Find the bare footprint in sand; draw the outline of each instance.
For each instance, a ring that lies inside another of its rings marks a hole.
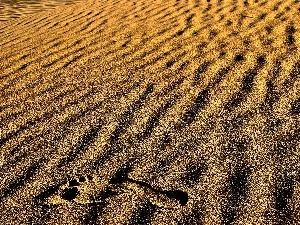
[[[180,190],[164,190],[156,189],[149,184],[145,182],[132,179],[128,177],[129,169],[127,168],[122,168],[116,172],[115,176],[110,180],[110,184],[119,185],[128,191],[133,191],[142,198],[146,198],[154,205],[160,208],[171,209],[181,207],[187,204],[189,198],[188,193]]]
[[[189,197],[186,192],[179,190],[162,190],[156,189],[146,182],[135,180],[128,177],[128,171],[125,169],[119,169],[106,186],[103,184],[103,180],[95,176],[88,175],[87,177],[83,176],[70,180],[66,183],[57,187],[57,190],[46,198],[45,199],[48,204],[70,204],[74,203],[81,204],[87,204],[103,202],[114,196],[123,194],[136,195],[142,199],[148,199],[151,203],[159,208],[172,209],[182,207],[186,205]]]
[[[87,177],[82,176],[78,178],[75,178],[69,181],[65,184],[60,186],[56,192],[56,193],[51,196],[50,195],[48,199],[47,197],[47,202],[51,204],[76,203],[83,204],[88,204],[92,203],[96,201],[94,196],[97,191],[98,189],[99,191],[99,185],[102,181],[96,177],[94,177],[90,175],[86,176]],[[98,200],[101,201],[101,199]]]
[[[159,208],[164,209],[174,209],[182,207],[186,205],[187,203],[188,197],[187,193],[184,192],[179,190],[171,191],[164,191],[156,190],[152,188],[151,189],[142,185],[142,186],[135,183],[128,181],[130,182],[125,182],[122,184],[123,188],[127,190],[132,192],[137,195],[142,199],[147,199],[154,205]]]

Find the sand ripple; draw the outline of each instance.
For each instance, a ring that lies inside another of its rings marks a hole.
[[[83,0],[29,0],[1,0],[0,3],[0,22],[3,21],[7,21],[12,19],[15,18],[23,17],[24,16],[33,14],[40,11],[46,11],[44,10],[54,9],[62,5],[70,5]]]

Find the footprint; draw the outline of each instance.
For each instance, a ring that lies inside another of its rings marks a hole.
[[[93,179],[93,177],[89,175],[87,177],[83,177],[83,176],[78,178],[78,181],[77,179],[73,179],[68,182],[69,186],[69,187],[64,189],[61,194],[61,198],[68,201],[74,200],[80,193],[79,188],[77,187],[81,186],[81,183],[83,183],[87,181],[92,181]]]
[[[159,190],[142,185],[138,184],[135,182],[129,181],[127,181],[122,184],[123,188],[134,193],[142,198],[144,198],[148,199],[151,203],[159,208],[169,209],[173,209],[182,207],[186,205],[188,201],[189,197],[187,193],[183,191],[179,190]]]
[[[60,186],[59,190],[53,195],[48,197],[47,201],[51,204],[55,204],[70,203],[74,202],[82,204],[87,204],[92,203],[91,199],[95,198],[91,197],[98,188],[97,186],[100,182],[94,177],[90,175],[85,176],[82,176],[78,178],[75,178]]]
[[[79,191],[77,187],[70,187],[72,188],[65,189],[62,194],[62,196],[61,194],[62,199],[70,201],[76,198],[79,193]]]
[[[134,192],[142,197],[145,197],[149,199],[151,203],[161,208],[177,208],[181,206],[185,206],[187,203],[189,198],[188,193],[180,190],[161,190],[153,188],[151,185],[145,182],[132,179],[128,177],[128,173],[130,172],[130,168],[121,168],[110,181],[111,184],[116,185],[120,185],[124,188],[128,190],[134,191]]]
[[[81,204],[85,204],[104,203],[108,199],[114,196],[124,193],[133,194],[138,196],[143,199],[147,199],[159,208],[170,209],[178,208],[186,205],[190,196],[185,192],[180,190],[162,190],[156,189],[146,182],[135,180],[128,177],[129,170],[123,168],[116,173],[114,177],[110,180],[109,184],[104,186],[102,179],[88,175],[75,178],[61,185],[55,185],[55,187],[45,191],[39,195],[38,199],[46,200],[47,204],[55,205],[64,204],[70,204],[74,203]]]

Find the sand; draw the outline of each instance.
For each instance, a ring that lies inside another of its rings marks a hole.
[[[38,12],[54,9],[60,6],[65,5],[71,5],[75,3],[82,1],[80,0],[1,0],[0,5],[0,22],[6,21],[10,21],[11,19],[24,17],[25,16],[30,16]]]
[[[8,19],[0,24],[0,213],[0,224],[249,224],[300,224],[300,51],[300,1],[221,0],[117,1],[93,1],[87,0],[68,5],[58,4],[51,10],[44,10],[15,19]]]

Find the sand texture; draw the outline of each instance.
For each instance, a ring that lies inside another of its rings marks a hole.
[[[38,12],[56,8],[62,5],[70,5],[83,0],[1,0],[0,3],[0,22],[7,21],[12,20],[10,19],[17,18],[26,16],[30,16]]]
[[[300,0],[294,0],[156,0],[131,1],[127,0],[88,1],[58,6],[53,10],[48,10],[0,23],[0,224],[85,224],[187,224],[242,224],[275,224],[300,224]]]

